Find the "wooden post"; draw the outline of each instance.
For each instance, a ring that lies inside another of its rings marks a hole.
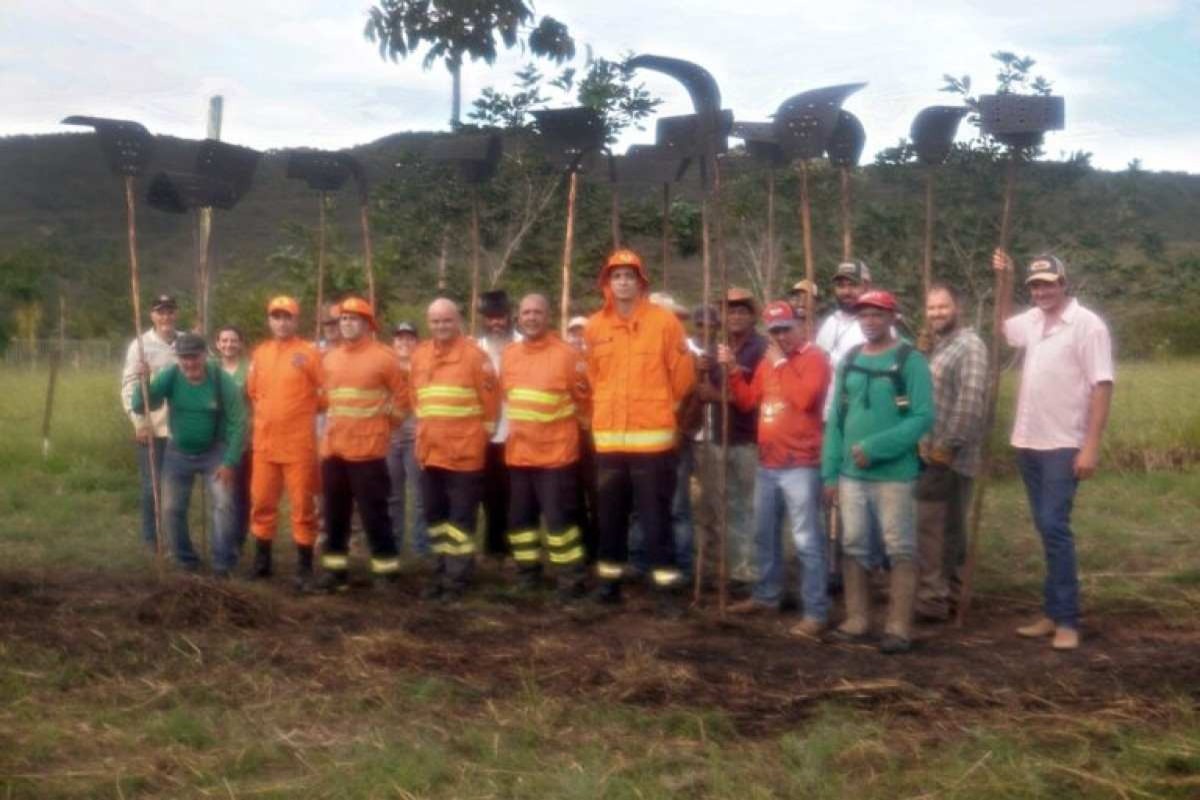
[[[934,197],[934,167],[930,166],[927,170],[925,184],[925,210],[923,256],[922,277],[924,294],[928,296],[932,283],[933,237],[935,220]]]
[[[842,165],[839,169],[840,175],[840,209],[842,232],[842,257],[845,262],[853,258],[853,234],[851,204],[851,196],[852,190],[850,168]]]
[[[989,370],[980,465],[970,506],[967,531],[969,537],[955,621],[957,628],[964,625],[973,590],[973,582],[978,556],[983,503],[992,467],[991,435],[995,422],[1000,376],[1000,359],[1004,320],[1000,317],[1003,311],[1002,297],[1007,297],[1012,290],[1012,272],[996,271],[994,276],[993,327],[989,350]],[[1011,239],[1011,223],[1013,200],[1019,151],[1013,147],[1010,152],[1007,168],[1000,228],[999,247],[1007,252]]]
[[[373,266],[373,252],[369,220],[369,202],[364,202],[360,207],[360,224],[363,238],[364,262],[368,292],[368,299],[373,309],[378,313],[376,305],[376,293]]]
[[[480,252],[481,248],[480,233],[480,206],[479,189],[477,185],[473,185],[471,199],[471,243],[472,247],[471,260],[471,288],[469,321],[471,336],[475,337],[478,333],[477,324],[480,283]]]
[[[448,250],[449,231],[448,227],[444,227],[442,233],[440,242],[439,255],[437,265],[437,290],[446,290],[447,280]]]
[[[136,348],[139,366],[139,385],[143,403],[143,415],[149,424],[150,414],[150,401],[148,387],[148,376],[141,371],[146,364],[142,335],[140,305],[140,275],[137,253],[136,218],[134,195],[134,177],[125,175],[124,187],[127,221],[127,237],[130,266],[130,278]],[[151,422],[148,458],[148,463],[152,489],[156,543],[156,561],[161,576],[164,565],[164,545],[161,520],[161,497],[158,470],[154,457],[155,437]]]
[[[797,167],[800,180],[800,205],[801,223],[803,238],[803,249],[805,264],[805,277],[810,283],[810,288],[816,285],[812,237],[811,213],[808,183],[808,169],[806,160],[800,160]],[[805,323],[806,337],[809,341],[813,341],[815,309],[813,292],[809,290],[806,294],[806,318]]]
[[[662,256],[662,286],[665,292],[669,287],[669,271],[671,259],[671,248],[670,244],[671,230],[670,212],[671,208],[671,186],[669,182],[664,182],[663,187],[661,248]]]
[[[58,373],[64,356],[65,344],[65,299],[60,292],[59,301],[59,335],[56,348],[52,351],[48,384],[45,402],[42,429],[42,455],[44,460],[48,458],[51,449],[50,438],[51,424]]]
[[[566,226],[564,241],[562,264],[560,308],[560,332],[565,339],[567,331],[567,325],[570,318],[571,276],[571,267],[573,255],[573,246],[578,177],[578,171],[572,168],[568,174],[568,188]]]
[[[725,616],[728,598],[728,493],[729,445],[730,427],[728,374],[726,368],[720,368],[719,375],[720,384],[721,420],[720,463],[718,473],[718,490],[720,506],[718,537],[718,610],[721,617]],[[721,194],[720,163],[714,154],[712,158],[714,204],[715,208],[715,239],[720,280],[721,333],[728,344],[728,269],[723,236],[723,213]]]
[[[316,302],[317,306],[314,341],[319,341],[322,332],[324,293],[325,252],[326,230],[326,196],[324,192],[318,192],[319,211],[318,222]]]
[[[202,207],[197,211],[196,272],[196,306],[197,310],[196,329],[206,339],[209,331],[209,299],[211,256],[211,242],[213,211],[212,207]],[[217,95],[210,98],[207,118],[206,137],[215,140],[220,140],[223,112],[223,96]]]
[[[702,191],[701,214],[702,293],[701,304],[705,314],[702,323],[703,348],[705,353],[711,353],[713,336],[708,312],[711,299],[711,246],[710,227],[711,205],[710,191],[707,178],[709,160],[707,156],[700,161],[700,180]],[[693,604],[700,605],[707,554],[706,536],[702,535],[697,538],[696,561],[694,567]],[[702,439],[707,443],[712,433],[709,423],[709,416],[705,409],[702,431]],[[708,380],[707,373],[702,372],[698,380]]]
[[[618,185],[614,182],[610,184],[611,190],[611,200],[610,221],[612,244],[614,250],[622,246],[621,238],[620,201],[620,194]]]
[[[764,302],[770,303],[775,291],[775,197],[776,181],[775,170],[772,166],[767,173],[767,209],[765,261],[765,274],[763,292]]]

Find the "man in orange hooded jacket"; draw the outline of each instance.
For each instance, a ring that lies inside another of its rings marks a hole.
[[[251,468],[251,529],[257,547],[251,578],[264,579],[272,574],[272,543],[276,532],[280,497],[285,486],[290,499],[293,540],[297,548],[296,588],[301,591],[309,590],[313,573],[313,549],[316,536],[315,496],[316,492],[317,448],[314,419],[323,403],[321,355],[315,346],[296,335],[300,307],[295,299],[281,295],[268,303],[268,323],[273,337],[254,350],[245,387],[253,409],[253,458]]]
[[[499,412],[498,382],[489,358],[471,338],[462,335],[460,311],[450,299],[440,298],[429,305],[427,316],[430,338],[420,343],[411,355],[411,398],[418,417],[416,452],[422,471],[422,496],[431,548],[436,558],[435,577],[423,594],[427,599],[456,600],[466,588],[473,568],[475,548],[474,537],[478,508],[482,497],[485,451]]]
[[[577,477],[580,454],[580,417],[589,402],[584,355],[549,330],[549,303],[543,295],[530,293],[519,302],[518,323],[524,338],[509,345],[503,352],[500,381],[507,408],[509,431],[504,450],[509,481],[508,542],[519,571],[522,588],[535,589],[541,582],[541,553],[543,543],[550,566],[558,572],[560,598],[569,601],[583,595],[585,552],[579,524]],[[544,518],[545,534],[539,529],[539,516]]]
[[[398,578],[399,563],[388,511],[390,484],[386,463],[392,429],[401,423],[409,410],[408,380],[392,349],[372,337],[377,325],[371,303],[353,296],[340,303],[340,345],[326,353],[324,361],[324,387],[328,405],[327,419],[322,441],[321,474],[328,541],[321,560],[325,572],[319,585],[326,592],[344,591],[348,585],[348,543],[352,509],[356,503],[371,549],[371,573],[380,581],[393,582]]]
[[[647,301],[648,282],[639,255],[630,249],[618,249],[608,258],[599,279],[606,300],[602,309],[590,318],[585,333],[589,382],[593,394],[592,429],[597,464],[599,541],[597,575],[602,584],[596,599],[605,603],[620,603],[620,581],[628,551],[628,530],[631,510],[637,510],[654,587],[660,590],[660,611],[674,616],[682,610],[670,597],[683,581],[675,560],[670,512],[675,485],[676,410],[695,382],[695,372],[684,329],[674,314]]]

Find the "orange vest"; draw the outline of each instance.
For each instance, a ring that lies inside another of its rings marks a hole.
[[[408,380],[393,349],[365,336],[354,342],[345,341],[324,355],[325,392],[328,405],[322,451],[324,457],[338,457],[348,461],[363,461],[386,458],[389,447],[391,429],[402,422],[409,408]]]
[[[418,418],[416,445],[416,456],[422,467],[433,467],[462,472],[483,470],[486,446],[495,425],[500,407],[495,375],[488,356],[469,338],[461,335],[445,345],[429,339],[421,342],[413,352],[411,362],[411,401]]]
[[[609,289],[605,286],[606,306],[590,318],[584,334],[593,407],[591,425],[596,452],[652,453],[670,450],[676,445],[676,407],[695,383],[695,370],[682,325],[673,314],[640,298],[629,317],[623,319],[616,311]]]
[[[508,466],[554,468],[575,463],[579,458],[579,417],[586,413],[587,392],[586,365],[582,354],[552,333],[548,332],[537,340],[525,340],[511,344],[504,350],[501,362],[501,387],[507,406],[509,433],[506,442],[505,459]]]
[[[317,447],[314,420],[323,403],[321,391],[323,381],[322,358],[315,345],[296,337],[283,341],[272,339],[258,346],[252,356],[247,379],[247,394],[252,404],[253,418],[252,450],[274,463],[287,463],[316,459]]]

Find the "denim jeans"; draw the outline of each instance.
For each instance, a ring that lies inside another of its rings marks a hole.
[[[224,445],[219,443],[206,452],[196,455],[184,453],[168,443],[164,457],[163,478],[163,513],[165,530],[176,560],[184,569],[193,570],[198,568],[200,560],[193,548],[188,529],[188,514],[194,478],[199,474],[206,481],[211,500],[213,569],[220,572],[233,571],[240,552],[234,537],[233,490],[216,479],[216,471],[221,465]]]
[[[671,506],[671,521],[673,530],[676,566],[687,580],[691,576],[694,560],[694,531],[691,496],[691,478],[695,468],[694,442],[683,438],[677,447],[676,484]],[[635,511],[632,518],[629,535],[629,563],[635,571],[645,574],[649,569],[643,539],[643,534]]]
[[[420,479],[420,469],[415,457],[415,439],[402,440],[393,435],[386,460],[391,489],[388,500],[389,511],[397,552],[401,550],[405,536],[407,495],[411,488],[413,504],[411,520],[412,550],[416,555],[424,557],[431,554],[425,517]]]
[[[149,465],[150,445],[137,443],[137,460],[140,482],[141,526],[141,539],[152,551],[156,546],[156,529],[154,517],[155,512],[153,490]],[[167,437],[152,437],[156,472],[161,483],[163,473],[163,460],[167,442]]]
[[[916,520],[915,481],[862,481],[841,476],[838,481],[840,510],[843,529],[842,551],[846,557],[855,559],[866,568],[870,569],[872,525],[878,526],[887,558],[892,561],[916,561]]]
[[[1078,482],[1074,474],[1074,460],[1079,450],[1070,448],[1042,451],[1017,448],[1017,463],[1026,489],[1035,526],[1041,536],[1047,565],[1044,587],[1044,610],[1047,617],[1062,627],[1077,628],[1079,613],[1079,591],[1074,540],[1070,525],[1070,517]]]
[[[815,467],[773,469],[760,466],[756,473],[754,509],[756,523],[755,550],[756,569],[759,577],[753,591],[753,598],[760,603],[778,606],[782,596],[782,583],[785,570],[780,520],[784,507],[790,520],[793,539],[801,565],[800,586],[804,617],[825,623],[829,608],[824,536],[821,521],[821,483],[819,469]]]

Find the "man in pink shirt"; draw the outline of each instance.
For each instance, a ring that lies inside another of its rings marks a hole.
[[[1068,294],[1065,264],[1053,255],[1041,255],[1031,261],[1026,282],[1035,307],[1010,318],[1011,296],[998,297],[1007,343],[1025,351],[1012,438],[1035,523],[1043,542],[1047,564],[1043,617],[1016,632],[1025,637],[1053,636],[1052,647],[1060,651],[1078,648],[1078,580],[1070,514],[1078,482],[1093,476],[1098,462],[1101,437],[1109,415],[1114,377],[1110,336],[1106,323]],[[1013,272],[1013,259],[1001,249],[993,255],[993,268],[1000,272]]]

